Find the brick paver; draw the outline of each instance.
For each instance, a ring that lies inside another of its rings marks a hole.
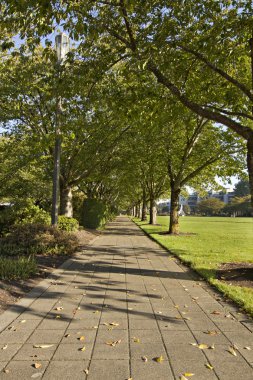
[[[99,237],[86,249],[68,261],[49,278],[43,281],[23,299],[0,316],[0,379],[51,379],[126,380],[131,378],[135,380],[175,380],[185,373],[194,373],[195,380],[253,380],[253,326],[252,321],[210,288],[189,269],[184,267],[158,245],[143,234],[135,224],[125,217],[118,217],[115,222],[109,224],[103,235]],[[210,348],[200,349],[198,344],[205,344]],[[159,362],[153,360],[162,356],[163,361]],[[229,351],[233,345],[236,356]]]

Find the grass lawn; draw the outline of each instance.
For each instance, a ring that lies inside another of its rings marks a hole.
[[[185,233],[189,233],[188,235],[172,236],[160,234],[160,232],[168,230],[169,221],[169,217],[163,216],[157,217],[158,226],[152,226],[147,224],[147,222],[141,222],[136,219],[133,220],[147,233],[154,239],[181,259],[182,261],[187,263],[211,283],[228,296],[235,301],[253,316],[253,288],[249,288],[231,285],[227,282],[216,279],[216,270],[221,263],[240,262],[248,262],[253,263],[253,218],[247,218],[206,217],[191,217],[189,216],[180,218],[180,232]]]

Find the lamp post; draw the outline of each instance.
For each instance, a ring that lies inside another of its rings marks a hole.
[[[60,116],[62,112],[62,104],[61,97],[62,96],[58,95],[57,100],[56,114],[55,127],[55,139],[54,160],[53,183],[52,207],[51,224],[56,226],[58,222],[58,216],[59,190],[60,168],[61,143],[61,135]],[[56,36],[55,41],[55,45],[57,56],[57,61],[59,68],[64,59],[69,51],[69,37],[65,33],[61,33]]]

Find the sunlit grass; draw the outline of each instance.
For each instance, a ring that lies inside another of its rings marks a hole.
[[[249,262],[253,263],[253,218],[234,218],[212,217],[181,217],[180,222],[180,230],[183,234],[179,236],[162,235],[158,233],[168,230],[169,218],[161,215],[157,220],[158,226],[151,226],[146,223],[135,220],[140,227],[157,241],[177,256],[183,261],[187,263],[210,282],[223,292],[242,306],[253,315],[253,289],[230,285],[222,281],[216,280],[216,270],[221,263],[238,262]]]

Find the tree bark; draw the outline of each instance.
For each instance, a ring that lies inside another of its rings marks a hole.
[[[252,132],[252,136],[249,137],[247,141],[247,165],[249,180],[249,185],[251,197],[251,215],[253,218],[253,134]]]
[[[150,219],[149,224],[154,225],[156,224],[156,216],[157,212],[154,198],[152,196],[150,199]]]
[[[69,217],[73,217],[73,212],[72,193],[72,189],[70,186],[63,184],[61,184],[60,187],[60,215],[63,215]]]
[[[147,205],[146,198],[147,197],[143,198],[142,209],[141,221],[146,221],[147,219]]]
[[[171,190],[171,194],[170,211],[170,215],[169,234],[171,234],[178,235],[179,233],[179,214],[178,216],[179,208],[179,197],[181,190],[180,188],[174,188],[172,185]]]
[[[140,203],[138,203],[136,207],[137,211],[137,218],[141,219],[140,218]]]

